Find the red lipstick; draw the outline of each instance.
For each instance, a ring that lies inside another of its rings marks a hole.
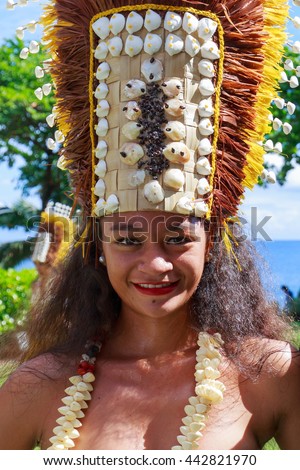
[[[145,283],[133,284],[136,289],[140,292],[146,295],[156,296],[160,295],[164,295],[169,293],[173,291],[177,286],[179,282],[180,281],[174,281],[176,282],[156,283]]]

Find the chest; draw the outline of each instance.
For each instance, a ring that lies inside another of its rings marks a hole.
[[[158,367],[147,370],[140,371],[134,368],[114,367],[108,364],[99,367],[97,378],[89,407],[82,421],[83,426],[79,429],[81,438],[76,439],[76,450],[87,449],[123,450],[128,449],[168,449],[177,444],[177,437],[180,433],[180,428],[183,424],[181,420],[185,415],[184,408],[188,403],[189,397],[194,396],[194,361],[188,361],[182,366],[171,370],[166,367]],[[230,393],[225,393],[225,398],[221,405],[214,406],[209,412],[202,438],[199,441],[199,448],[204,449],[257,449],[258,447],[251,422],[251,411],[246,409],[238,391],[238,387],[231,388]],[[43,434],[43,448],[47,448],[58,413],[55,405],[47,417]]]

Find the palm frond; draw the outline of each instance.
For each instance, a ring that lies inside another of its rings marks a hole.
[[[33,248],[36,239],[32,238],[27,240],[4,243],[0,245],[0,267],[4,269],[12,268],[21,262],[31,257]]]

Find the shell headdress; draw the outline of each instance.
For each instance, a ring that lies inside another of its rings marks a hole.
[[[50,54],[50,60],[35,72],[41,76],[46,72],[52,76],[57,103],[49,122],[58,126],[54,137],[47,145],[62,144],[59,166],[69,171],[76,201],[82,205],[85,216],[100,216],[115,212],[155,210],[194,215],[214,220],[218,227],[226,226],[226,220],[236,215],[245,189],[254,187],[260,175],[269,176],[263,171],[264,137],[273,125],[269,117],[271,101],[278,99],[278,80],[283,79],[281,61],[286,35],[288,0],[246,0],[162,1],[146,5],[136,0],[55,0],[46,5],[40,21],[44,28],[44,43]],[[296,86],[297,76],[289,79],[291,86]],[[43,94],[43,87],[37,91]]]

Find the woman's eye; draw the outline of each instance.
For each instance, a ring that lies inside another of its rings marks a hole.
[[[133,239],[128,237],[123,237],[125,238],[121,238],[115,241],[118,243],[116,244],[128,246],[138,245],[142,242],[141,241],[137,239]]]
[[[183,244],[191,242],[192,241],[188,238],[183,236],[180,236],[176,237],[172,237],[168,239],[166,239],[166,241],[168,244],[175,245]]]

